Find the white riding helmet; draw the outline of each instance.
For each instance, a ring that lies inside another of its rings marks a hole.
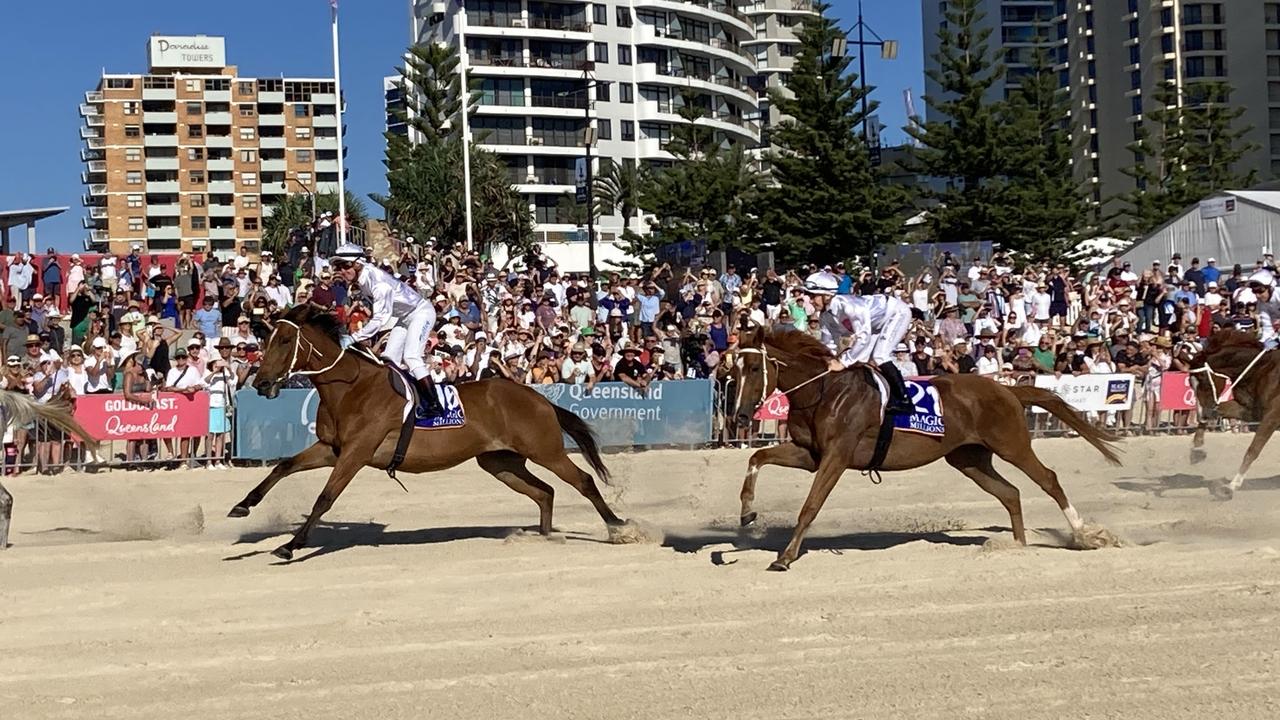
[[[1248,281],[1251,283],[1258,283],[1268,287],[1274,287],[1276,283],[1276,279],[1271,271],[1264,269],[1255,272],[1249,276]]]
[[[338,247],[332,257],[353,261],[361,261],[365,260],[365,248],[356,244],[348,242]]]
[[[804,292],[819,295],[835,295],[839,289],[840,279],[832,273],[824,271],[820,271],[807,277],[804,283]]]

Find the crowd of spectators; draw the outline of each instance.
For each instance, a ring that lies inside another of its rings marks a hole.
[[[1173,258],[1140,271],[1118,261],[1101,270],[1078,272],[1062,264],[1020,262],[1004,254],[964,260],[945,254],[932,266],[909,276],[894,262],[883,268],[849,272],[843,263],[789,269],[652,267],[604,272],[597,285],[584,273],[563,272],[538,246],[500,267],[480,255],[406,238],[394,255],[369,259],[407,282],[435,304],[438,319],[427,358],[437,383],[497,377],[525,384],[623,382],[642,393],[656,380],[720,377],[739,321],[821,336],[819,319],[802,288],[805,275],[826,268],[841,278],[841,293],[871,293],[887,285],[913,308],[913,326],[894,358],[906,377],[971,372],[1009,383],[1026,382],[1036,374],[1130,373],[1141,385],[1146,424],[1153,427],[1161,373],[1185,368],[1215,326],[1252,331],[1274,346],[1280,306],[1273,298],[1275,263],[1269,254],[1250,266],[1219,269],[1214,258]],[[53,252],[39,259],[18,253],[5,260],[0,336],[6,354],[4,388],[30,393],[41,401],[97,393],[121,393],[140,405],[154,402],[155,392],[210,392],[210,435],[173,442],[129,442],[125,462],[202,460],[213,468],[227,462],[229,421],[235,390],[251,379],[276,312],[306,301],[330,308],[353,330],[368,319],[371,308],[329,271],[325,245],[298,231],[280,254],[252,257],[245,247],[226,259],[144,257],[142,249],[85,263],[77,254],[61,264]],[[7,429],[8,454],[53,469],[70,444],[31,438],[30,428]],[[1107,421],[1131,425],[1128,412]]]

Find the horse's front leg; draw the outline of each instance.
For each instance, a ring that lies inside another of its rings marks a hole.
[[[740,493],[741,507],[740,522],[742,527],[750,526],[759,516],[752,508],[755,495],[755,487],[759,471],[762,466],[769,465],[797,468],[812,471],[817,467],[809,450],[790,442],[759,450],[750,457],[746,476]]]
[[[1211,492],[1220,499],[1231,499],[1236,491],[1242,486],[1245,475],[1271,437],[1280,426],[1280,407],[1272,407],[1263,417],[1247,451],[1236,474],[1229,483],[1211,486]]]
[[[309,533],[345,489],[356,473],[371,460],[373,453],[370,448],[344,447],[342,453],[337,460],[328,481],[315,501],[312,511],[290,541],[273,551],[274,555],[285,560],[292,560],[293,551],[305,546]]]
[[[260,503],[267,493],[283,478],[294,473],[317,468],[333,466],[337,458],[332,447],[322,442],[316,442],[301,452],[277,464],[263,481],[252,490],[228,513],[228,517],[246,517],[253,507]]]

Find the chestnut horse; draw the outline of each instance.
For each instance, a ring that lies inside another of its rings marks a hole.
[[[830,374],[824,373],[833,355],[822,343],[805,333],[794,331],[771,332],[757,327],[741,331],[736,363],[738,414],[749,416],[775,388],[789,394],[789,442],[754,452],[741,492],[741,525],[748,526],[757,518],[752,506],[758,472],[764,464],[798,468],[817,472],[789,543],[768,569],[783,572],[798,558],[806,531],[845,469],[865,469],[873,456],[881,412],[879,392],[871,385],[873,369],[861,366]],[[939,438],[895,430],[882,469],[907,471],[942,458],[1000,501],[1010,515],[1012,533],[1019,544],[1027,543],[1018,490],[993,468],[993,454],[1019,468],[1055,500],[1067,519],[1078,547],[1091,548],[1115,543],[1113,538],[1103,529],[1087,527],[1066,496],[1054,472],[1041,463],[1032,448],[1024,410],[1033,405],[1048,411],[1085,439],[1112,464],[1120,464],[1112,446],[1113,436],[1090,424],[1055,393],[1035,387],[1008,387],[975,375],[952,375],[930,378],[945,410],[945,434]]]
[[[362,467],[386,468],[392,459],[401,429],[405,399],[393,389],[390,377],[392,370],[364,352],[340,348],[340,322],[330,313],[312,304],[293,308],[276,322],[253,386],[264,397],[275,398],[284,380],[292,373],[309,375],[320,396],[316,425],[317,443],[278,464],[228,515],[245,517],[281,479],[296,472],[330,466],[333,470],[308,517],[291,540],[272,553],[285,560],[306,544],[308,534]],[[554,489],[532,474],[525,464],[530,460],[554,473],[591,501],[615,540],[615,531],[626,524],[605,503],[591,475],[580,469],[566,453],[562,433],[570,435],[601,479],[608,479],[593,431],[581,418],[556,406],[530,388],[496,378],[456,386],[468,419],[463,427],[427,431],[416,429],[400,470],[417,473],[447,469],[474,457],[482,468],[536,503],[540,511],[539,530],[543,535],[551,533]]]
[[[1258,428],[1232,481],[1210,484],[1210,493],[1221,499],[1230,499],[1243,484],[1244,476],[1280,424],[1280,353],[1266,350],[1256,336],[1235,330],[1219,330],[1209,338],[1203,350],[1194,358],[1190,372],[1200,414],[1193,440],[1192,462],[1198,462],[1204,458],[1195,450],[1202,447],[1207,423],[1223,417],[1258,423]],[[1229,381],[1231,385],[1231,400],[1221,398]]]

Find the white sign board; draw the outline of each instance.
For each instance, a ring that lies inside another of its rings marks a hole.
[[[1199,203],[1199,210],[1201,219],[1205,220],[1219,218],[1235,212],[1236,208],[1236,198],[1232,197],[1221,197],[1204,200]]]
[[[1035,386],[1052,390],[1078,411],[1087,412],[1106,412],[1132,409],[1134,394],[1135,376],[1128,374],[1088,374],[1079,376],[1065,375],[1058,377],[1050,375],[1036,375]]]
[[[224,37],[208,36],[152,36],[149,41],[150,68],[225,68],[225,41]]]

